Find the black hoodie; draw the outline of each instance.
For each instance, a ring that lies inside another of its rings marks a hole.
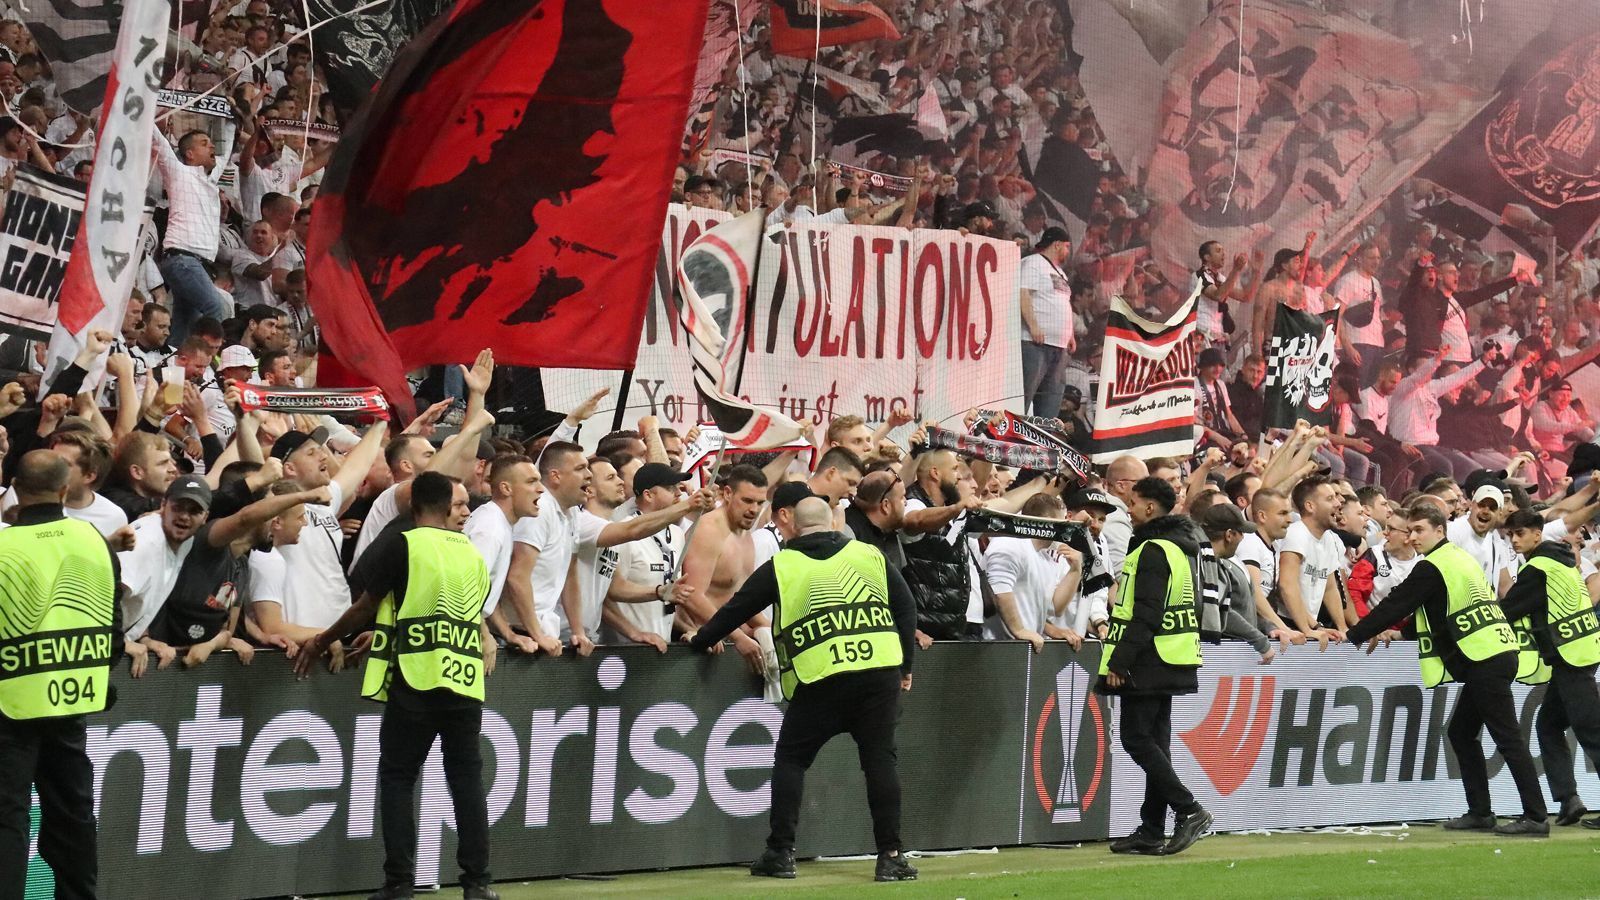
[[[779,597],[778,584],[772,560],[758,566],[734,595],[697,633],[690,645],[702,652],[724,639],[736,629],[768,606],[777,604]],[[886,565],[890,609],[901,640],[903,659],[900,669],[905,674],[911,673],[917,623],[916,603],[903,577],[893,566]],[[803,535],[785,543],[784,549],[798,551],[813,559],[829,559],[850,543],[850,539],[835,530]]]
[[[1131,695],[1173,695],[1193,693],[1198,690],[1197,666],[1172,666],[1161,659],[1153,641],[1160,627],[1171,573],[1165,554],[1153,552],[1141,556],[1135,573],[1133,615],[1112,655],[1108,668],[1122,676],[1125,682],[1121,688],[1112,688],[1102,679],[1097,689],[1104,693]],[[1188,517],[1169,515],[1148,522],[1133,531],[1128,548],[1129,556],[1146,541],[1160,539],[1173,543],[1189,558],[1192,575],[1198,572],[1199,546],[1195,524]],[[1197,580],[1195,593],[1196,613],[1200,600],[1200,592]]]
[[[1515,582],[1501,603],[1506,620],[1514,622],[1525,617],[1530,618],[1531,630],[1542,659],[1548,663],[1555,664],[1562,661],[1550,637],[1548,625],[1547,576],[1542,569],[1526,565],[1518,572]],[[1528,555],[1529,559],[1540,557],[1548,558],[1564,568],[1576,567],[1577,560],[1569,545],[1559,541],[1544,541]]]

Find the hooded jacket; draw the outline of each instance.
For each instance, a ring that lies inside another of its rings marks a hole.
[[[1154,638],[1160,623],[1171,572],[1164,554],[1153,552],[1141,555],[1134,577],[1134,614],[1114,652],[1109,668],[1123,676],[1124,684],[1119,688],[1112,688],[1102,679],[1098,687],[1102,693],[1128,695],[1175,695],[1193,693],[1198,690],[1197,667],[1169,665],[1161,659],[1155,647]],[[1146,541],[1161,539],[1174,544],[1190,561],[1191,574],[1197,581],[1194,595],[1197,606],[1201,601],[1199,557],[1200,551],[1195,524],[1188,517],[1167,515],[1135,528],[1129,544],[1129,556]]]
[[[1501,603],[1503,611],[1508,621],[1514,622],[1525,617],[1530,619],[1531,631],[1542,660],[1551,664],[1564,663],[1549,635],[1548,619],[1547,576],[1543,570],[1525,565],[1517,574],[1516,580]],[[1565,568],[1576,568],[1577,560],[1569,545],[1558,541],[1545,541],[1528,554],[1529,559],[1545,557]]]

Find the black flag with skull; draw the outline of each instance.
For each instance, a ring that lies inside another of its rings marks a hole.
[[[1330,425],[1332,412],[1331,391],[1337,357],[1337,332],[1340,315],[1340,308],[1317,314],[1279,304],[1270,345],[1264,389],[1263,426],[1269,428],[1293,428],[1297,421],[1302,419],[1313,425]]]

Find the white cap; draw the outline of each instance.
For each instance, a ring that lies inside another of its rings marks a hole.
[[[257,367],[258,361],[252,352],[243,345],[235,344],[222,349],[220,356],[220,362],[219,369],[227,369],[239,367],[246,367],[253,370]]]
[[[1497,486],[1492,484],[1483,484],[1476,489],[1471,498],[1471,502],[1475,505],[1485,500],[1492,500],[1499,506],[1504,506],[1506,502],[1505,492]]]

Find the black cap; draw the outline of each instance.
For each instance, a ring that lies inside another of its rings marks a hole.
[[[1042,249],[1053,244],[1062,242],[1071,243],[1069,233],[1065,228],[1058,226],[1051,226],[1044,229],[1036,245],[1036,249]]]
[[[785,482],[777,487],[774,493],[771,506],[774,512],[781,509],[792,508],[805,499],[816,496],[805,482]]]
[[[281,461],[285,459],[308,441],[313,441],[319,444],[325,444],[328,437],[328,429],[324,427],[319,427],[311,432],[289,431],[274,441],[271,453],[272,457]]]
[[[1068,385],[1063,388],[1062,397],[1064,401],[1070,401],[1076,406],[1081,408],[1083,404],[1083,398],[1082,391],[1075,385]]]
[[[1223,502],[1214,504],[1199,515],[1198,520],[1205,531],[1211,535],[1220,534],[1228,530],[1234,530],[1246,534],[1256,533],[1257,529],[1255,525],[1247,521],[1238,507],[1230,503]]]
[[[1547,393],[1563,390],[1571,390],[1572,388],[1570,381],[1563,379],[1558,379],[1551,382],[1546,389]]]
[[[633,488],[635,497],[654,487],[674,487],[692,477],[689,473],[680,472],[665,464],[652,462],[643,464],[635,473],[633,479]]]
[[[177,478],[172,482],[165,494],[166,501],[170,503],[179,500],[189,500],[197,504],[204,510],[210,510],[212,498],[211,490],[205,481],[197,476],[185,475]]]
[[[1100,508],[1108,512],[1114,512],[1117,508],[1106,493],[1097,489],[1090,488],[1077,491],[1068,497],[1065,504],[1068,509],[1073,511],[1089,508]]]
[[[1208,366],[1226,366],[1226,357],[1224,353],[1220,348],[1214,347],[1206,347],[1199,355],[1197,361],[1197,368],[1204,368]]]
[[[964,208],[962,218],[964,222],[980,217],[988,218],[992,220],[999,217],[992,205],[983,201],[977,201],[969,204]]]

